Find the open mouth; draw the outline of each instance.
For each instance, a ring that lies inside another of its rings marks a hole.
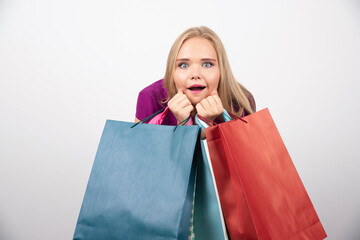
[[[188,90],[195,91],[200,91],[206,88],[205,86],[197,85],[193,85],[187,89],[190,89]]]

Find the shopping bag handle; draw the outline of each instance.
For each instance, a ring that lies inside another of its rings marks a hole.
[[[162,109],[143,119],[131,126],[131,128],[133,128],[139,124],[142,124],[148,121],[158,115],[164,112],[165,110],[166,114],[165,112],[166,115],[169,109],[170,108],[166,107]],[[178,126],[183,126],[187,124],[189,122],[191,122],[191,116],[190,116],[183,121],[178,124],[177,125],[174,129],[174,132]]]
[[[132,126],[130,127],[132,128],[138,125],[139,124],[145,123],[146,122],[154,117],[159,114],[163,112],[166,108],[164,108],[160,110],[145,118],[136,123]]]
[[[218,125],[215,122],[208,119],[197,114],[195,117],[195,121],[202,129],[203,130],[211,125]],[[231,121],[232,119],[232,118],[241,120],[242,121],[246,123],[247,123],[247,121],[241,118],[236,115],[226,111],[227,110],[223,109],[222,116],[225,122]]]
[[[198,114],[196,114],[195,118],[195,122],[196,122],[198,126],[200,126],[202,130],[206,130],[204,129],[210,126],[208,125],[216,125],[216,123]],[[222,115],[223,118],[225,122],[230,121],[232,120],[230,116],[226,110],[224,109],[221,115]]]

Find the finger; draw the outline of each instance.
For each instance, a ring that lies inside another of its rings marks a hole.
[[[178,91],[175,96],[182,96],[184,93],[182,89],[178,89]]]
[[[223,111],[223,107],[222,102],[219,96],[218,95],[214,95],[213,98],[216,102],[217,106],[219,110],[219,111]]]
[[[184,108],[179,111],[176,118],[178,121],[178,123],[181,122],[191,115],[192,110],[193,112],[193,107],[194,106],[190,105]]]
[[[186,101],[184,102],[189,102],[190,104],[190,101],[186,95],[184,94],[183,94],[176,99],[176,103],[178,103],[178,104],[183,102]]]
[[[176,104],[177,102],[181,101],[181,98],[185,95],[183,94],[181,89],[179,89],[177,94],[171,99],[169,100],[168,105]]]
[[[183,99],[177,103],[178,106],[182,108],[184,108],[190,105],[192,105],[190,101],[188,100],[190,99],[185,98]]]
[[[180,88],[177,93],[173,98],[176,99],[184,95],[182,90]]]
[[[212,94],[213,98],[214,98],[218,105],[222,107],[222,102],[218,94],[217,90],[214,90]]]
[[[201,105],[205,111],[209,111],[211,108],[211,106],[208,100],[209,96],[208,98],[206,98],[201,101],[200,102]]]
[[[222,103],[220,97],[216,94],[217,95],[213,95],[212,97],[216,102],[217,104],[222,105]]]
[[[210,96],[206,99],[207,101],[209,106],[206,108],[207,112],[210,116],[215,116],[219,115],[219,106],[216,101],[214,97],[215,96]]]
[[[222,106],[220,98],[216,95],[212,96],[211,95],[211,99],[209,99],[209,103],[210,101],[212,105],[212,107],[216,113],[217,112],[222,111]]]
[[[178,100],[177,99],[179,96],[176,94],[175,96],[168,101],[168,105],[170,106],[171,105]]]
[[[209,104],[209,106],[211,109],[219,107],[218,106],[218,105],[214,97],[215,96],[209,96],[207,99],[207,100]]]
[[[201,103],[198,103],[196,106],[196,110],[199,115],[202,116],[203,116],[205,111],[204,108]]]
[[[186,106],[184,109],[184,111],[187,115],[188,117],[190,115],[194,108],[192,105],[188,105],[190,106]]]

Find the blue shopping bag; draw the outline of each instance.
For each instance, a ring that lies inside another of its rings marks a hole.
[[[201,152],[199,140],[199,126],[168,126],[145,124],[140,124],[134,127],[134,123],[108,120],[105,126],[94,162],[80,212],[73,239],[99,240],[126,239],[187,239],[189,228],[196,167],[196,159]]]
[[[212,169],[211,163],[207,149],[206,140],[201,140],[202,157],[197,160],[198,166],[197,164],[196,186],[195,197],[194,220],[194,233],[196,239],[205,240],[227,240],[228,238],[225,223],[223,216],[220,202]]]
[[[227,232],[216,185],[209,153],[208,152],[206,140],[201,140],[201,156],[198,160],[196,180],[195,200],[194,217],[194,230],[196,239],[205,240],[227,240],[228,238]],[[196,117],[195,120],[198,125],[204,130],[207,126],[205,123]],[[232,119],[225,110],[222,115],[222,116],[225,121],[229,121]]]

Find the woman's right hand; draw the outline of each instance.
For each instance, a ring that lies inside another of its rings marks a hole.
[[[174,115],[177,120],[178,124],[179,123],[183,121],[190,116],[191,112],[195,109],[194,108],[190,101],[180,88],[177,94],[168,102],[168,106],[171,111]]]

